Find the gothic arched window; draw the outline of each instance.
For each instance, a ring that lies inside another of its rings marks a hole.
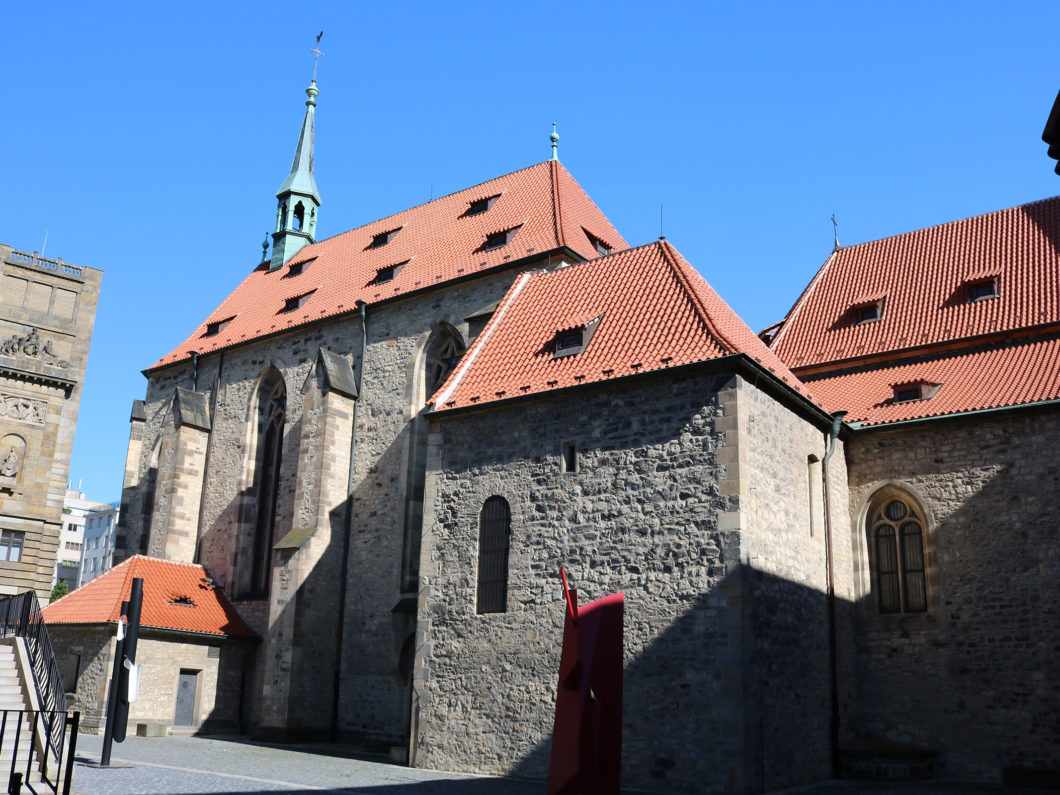
[[[907,613],[926,612],[928,608],[924,540],[926,525],[923,511],[909,495],[890,488],[873,501],[868,517],[879,613]]]
[[[458,335],[447,328],[443,328],[436,331],[428,343],[425,362],[426,370],[425,374],[426,394],[428,398],[442,385],[457,365],[466,348]]]
[[[498,496],[493,496],[486,500],[480,512],[477,601],[477,613],[506,612],[506,605],[510,528],[510,509],[506,500]]]
[[[256,429],[257,437],[253,491],[256,498],[256,512],[254,529],[250,591],[255,594],[262,595],[267,592],[272,548],[274,542],[275,518],[286,407],[286,389],[281,374],[273,368],[262,380],[257,395]]]

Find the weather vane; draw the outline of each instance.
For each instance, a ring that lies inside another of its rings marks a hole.
[[[319,57],[325,54],[318,48],[324,31],[320,31],[316,38],[316,46],[310,51],[314,56],[314,63],[313,82],[315,82]]]

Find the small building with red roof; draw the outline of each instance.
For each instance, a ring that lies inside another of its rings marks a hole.
[[[130,705],[129,733],[135,733],[139,724],[171,730],[238,732],[242,723],[242,670],[258,638],[203,566],[136,555],[41,610],[64,677],[69,699],[82,713],[82,730],[101,732],[104,724],[121,603],[129,600],[134,578],[143,579],[143,594],[136,662],[142,666],[138,698]]]

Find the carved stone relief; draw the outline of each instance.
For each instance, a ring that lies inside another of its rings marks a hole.
[[[44,425],[47,412],[47,402],[8,394],[0,393],[0,418],[4,418],[36,425]]]
[[[29,334],[25,336],[14,334],[0,343],[0,354],[10,356],[16,356],[20,355],[40,360],[44,363],[59,367],[65,368],[69,366],[68,361],[58,359],[53,350],[52,340],[42,341],[36,328],[32,328]]]

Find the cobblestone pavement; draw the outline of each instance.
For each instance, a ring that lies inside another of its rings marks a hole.
[[[110,769],[89,766],[99,761],[102,745],[101,736],[79,735],[73,790],[79,795],[181,795],[287,793],[295,795],[352,793],[371,795],[545,795],[544,783],[436,772],[329,754],[327,746],[281,747],[251,743],[236,738],[218,739],[187,737],[145,738],[133,737],[113,746]],[[773,795],[1043,795],[1044,790],[945,782],[880,783],[834,781],[777,791]]]
[[[102,747],[101,736],[79,735],[73,789],[79,795],[179,795],[283,793],[302,794],[348,793],[390,795],[545,795],[544,784],[437,772],[312,752],[313,745],[300,750],[244,742],[237,739],[216,739],[185,737],[147,738],[129,737],[124,743],[112,745],[111,768],[92,767],[84,763],[98,763]]]

